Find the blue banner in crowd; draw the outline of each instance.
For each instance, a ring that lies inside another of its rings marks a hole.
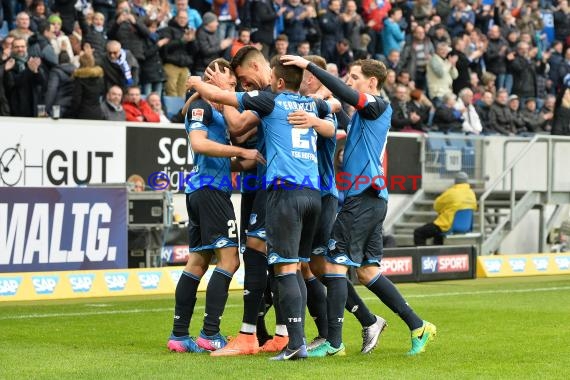
[[[119,269],[127,267],[127,193],[125,188],[13,188],[0,188],[0,273],[5,272],[54,271],[93,269]]]

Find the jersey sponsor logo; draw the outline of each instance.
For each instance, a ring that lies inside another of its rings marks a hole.
[[[57,286],[59,280],[59,276],[32,276],[32,283],[37,294],[52,294]]]
[[[192,110],[192,116],[191,120],[194,121],[203,121],[204,115],[204,109],[198,108]]]
[[[407,257],[391,257],[383,258],[380,264],[380,271],[385,275],[407,275],[413,273],[412,261],[412,257],[411,256]]]
[[[21,283],[22,279],[21,277],[2,277],[4,278],[0,278],[0,296],[11,296],[16,295],[17,292]]]
[[[485,260],[484,261],[484,266],[486,271],[490,273],[497,273],[501,272],[502,264],[502,259],[487,259]]]
[[[161,272],[147,272],[145,273],[138,273],[138,277],[139,281],[140,284],[143,289],[148,290],[157,289],[159,285],[161,276]]]
[[[105,274],[104,277],[107,287],[109,291],[121,291],[125,289],[128,279],[128,273],[114,273],[112,274]]]
[[[74,293],[85,293],[90,291],[92,287],[93,281],[95,274],[87,274],[85,275],[69,275],[69,281],[72,289]]]
[[[525,271],[526,263],[526,259],[522,258],[513,258],[508,260],[510,266],[513,272],[515,272],[520,273]]]
[[[537,271],[545,271],[548,269],[548,265],[549,261],[548,258],[533,258],[532,261]]]

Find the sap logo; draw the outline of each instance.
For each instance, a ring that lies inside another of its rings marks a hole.
[[[513,272],[519,272],[517,273],[523,272],[525,271],[526,263],[526,259],[522,258],[518,259],[509,259],[509,264]]]
[[[257,220],[257,214],[253,213],[250,216],[249,223],[252,225],[256,224]]]
[[[93,282],[94,277],[93,273],[88,275],[69,275],[69,281],[72,288],[73,292],[90,292]]]
[[[174,271],[169,271],[170,277],[174,285],[176,286],[182,274],[182,270],[172,270]]]
[[[278,259],[278,255],[277,255],[274,253],[270,254],[270,255],[268,259],[268,263],[270,264],[274,264],[276,263]]]
[[[230,243],[230,241],[224,238],[222,238],[219,240],[214,244],[215,248],[222,248],[226,246],[226,245]]]
[[[560,271],[561,270],[566,270],[570,269],[570,257],[564,256],[560,256],[562,257],[555,257],[555,261]]]
[[[57,284],[58,284],[59,278],[58,276],[32,276],[32,283],[37,294],[52,294],[54,291]]]
[[[120,291],[124,290],[128,280],[128,273],[115,273],[113,274],[105,274],[104,276],[106,284],[107,284],[108,290],[113,291]]]
[[[0,296],[12,296],[16,294],[18,290],[21,283],[22,279],[21,277],[6,277],[4,278],[0,278]]]
[[[422,273],[436,273],[437,271],[437,266],[438,260],[436,256],[423,256],[422,259]]]
[[[502,259],[485,259],[484,262],[485,270],[490,273],[498,273],[501,271],[502,265]]]
[[[548,264],[549,260],[546,258],[533,258],[532,260],[537,271],[546,271],[548,268]]]
[[[139,282],[142,288],[146,290],[151,289],[156,289],[158,288],[161,276],[161,273],[157,272],[149,272],[145,273],[138,273],[138,276]]]

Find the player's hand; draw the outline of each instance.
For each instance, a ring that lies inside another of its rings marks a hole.
[[[202,82],[202,78],[198,76],[190,76],[187,80],[186,84],[187,90],[189,90],[193,88],[196,84]]]
[[[229,68],[224,68],[222,72],[217,62],[214,65],[214,69],[208,67],[205,72],[205,78],[212,84],[222,89],[233,89],[228,85],[230,76],[231,74]]]
[[[300,128],[305,129],[313,127],[315,123],[314,122],[315,115],[304,110],[298,110],[293,112],[288,115],[288,122],[293,125],[294,128]]]
[[[266,165],[266,161],[262,154],[257,150],[255,149],[242,149],[242,154],[241,152],[240,158],[247,160],[255,160],[260,163],[264,165]]]
[[[289,65],[293,65],[298,67],[302,69],[306,69],[310,62],[304,58],[299,56],[291,55],[284,55],[280,57],[280,59],[283,64],[287,66]]]

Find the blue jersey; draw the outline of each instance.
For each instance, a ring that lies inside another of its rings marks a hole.
[[[194,159],[194,166],[189,180],[186,184],[185,193],[191,193],[203,187],[208,187],[230,193],[232,189],[231,177],[230,158],[226,157],[213,157],[202,154],[195,154]],[[210,104],[203,100],[199,99],[191,103],[187,112],[185,123],[185,127],[188,134],[192,131],[206,131],[208,139],[215,142],[226,145],[230,144],[229,136],[225,121],[222,114],[216,110],[212,108]]]
[[[358,195],[373,185],[379,196],[388,200],[387,181],[383,170],[382,161],[391,122],[392,109],[390,105],[378,96],[374,96],[367,94],[362,94],[361,99],[348,127],[346,144],[343,159],[345,174],[349,175],[351,183],[345,193],[346,197]],[[362,176],[359,183],[358,176]]]
[[[312,128],[304,129],[294,128],[287,121],[288,114],[301,108],[322,118],[326,117],[332,120],[329,104],[321,100],[317,100],[294,93],[286,92],[276,94],[268,92],[251,91],[247,93],[236,93],[237,99],[241,108],[256,111],[261,119],[261,128],[265,143],[267,167],[266,188],[271,186],[273,180],[279,178],[306,188],[319,189],[319,180],[317,152],[317,132]]]
[[[334,157],[336,146],[336,135],[330,138],[326,138],[319,135],[317,139],[317,147],[318,169],[320,178],[321,192],[321,197],[331,195],[338,198],[338,192],[335,179]],[[335,127],[337,125],[335,117]]]

